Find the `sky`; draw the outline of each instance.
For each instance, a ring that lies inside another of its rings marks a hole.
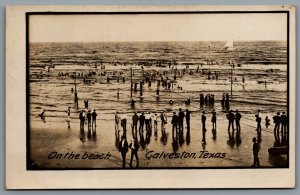
[[[141,41],[226,41],[230,40],[235,41],[250,41],[275,40],[286,41],[287,33],[287,15],[284,13],[256,13],[246,14],[168,14],[108,15],[31,15],[29,19],[29,42],[112,42],[116,41],[120,42]]]

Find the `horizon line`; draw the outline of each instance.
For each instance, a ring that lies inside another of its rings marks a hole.
[[[149,40],[151,41],[38,41],[30,42],[30,41],[27,43],[128,43],[132,42],[134,43],[157,42],[227,42],[232,40],[194,40],[196,41],[191,40],[183,41],[185,40],[180,41],[176,40],[172,41],[153,41]],[[287,42],[287,40],[238,40],[236,41],[232,41],[235,42]]]

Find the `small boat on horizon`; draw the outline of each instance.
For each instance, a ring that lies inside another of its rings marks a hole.
[[[233,41],[231,40],[229,41],[227,41],[226,45],[225,43],[225,48],[229,51],[235,50],[236,49],[233,44]]]

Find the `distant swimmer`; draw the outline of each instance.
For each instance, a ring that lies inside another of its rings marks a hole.
[[[184,102],[188,105],[192,104],[191,103],[191,99],[190,98],[186,98],[188,99]]]
[[[118,88],[117,93],[117,98],[119,98],[119,95],[120,93]]]
[[[131,99],[131,107],[135,107],[135,105],[136,101],[133,99]]]
[[[169,100],[169,104],[172,105],[173,105],[173,100]]]

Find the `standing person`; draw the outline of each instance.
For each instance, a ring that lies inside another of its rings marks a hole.
[[[82,110],[79,115],[80,123],[80,129],[83,130],[84,130],[85,116],[86,118],[85,112],[86,111]]]
[[[88,109],[89,103],[89,102],[86,98],[84,101],[85,109]]]
[[[92,117],[91,110],[88,110],[88,113],[86,115],[88,123],[88,130],[90,130],[91,126],[91,119]]]
[[[274,134],[275,142],[279,142],[280,141],[279,134],[279,130],[281,121],[280,112],[277,112],[277,116],[276,114],[273,118],[273,122],[275,123],[274,132]]]
[[[120,112],[116,111],[115,116],[115,131],[116,133],[119,132],[119,122],[120,120],[119,113]]]
[[[270,124],[270,120],[267,115],[265,119],[265,125],[267,129]]]
[[[167,123],[167,117],[164,109],[160,116],[161,120],[161,130],[164,131],[165,130],[165,126]]]
[[[221,101],[222,108],[224,109],[225,105],[225,102],[226,98],[225,93],[223,93]]]
[[[68,128],[72,128],[70,126],[70,121],[71,109],[70,111],[71,107],[68,107],[67,112],[67,118]]]
[[[67,112],[67,121],[70,122],[70,121],[71,109],[70,111],[71,107],[68,107]]]
[[[287,116],[284,111],[283,113],[282,111],[281,120],[281,129],[282,137],[286,137],[287,131],[287,123],[288,121]]]
[[[253,137],[253,149],[252,147],[253,155],[254,162],[252,166],[253,167],[260,167],[259,159],[258,155],[260,148],[257,140],[256,137]]]
[[[145,124],[145,118],[144,113],[143,111],[139,118],[139,122],[140,126],[139,127],[139,131],[143,132],[144,122]]]
[[[212,114],[212,119],[211,119],[213,130],[216,130],[216,124],[217,118],[215,109],[213,109]]]
[[[135,135],[136,132],[137,134],[137,128],[139,117],[137,114],[137,112],[134,112],[134,115],[132,117],[132,133],[135,138],[134,134]]]
[[[228,93],[226,93],[225,106],[227,110],[229,109],[230,105],[230,97]]]
[[[97,114],[95,108],[92,113],[92,128],[93,128],[95,132],[93,133],[96,133],[96,122]]]
[[[200,93],[200,103],[201,107],[203,104],[204,106],[205,100],[203,93]]]
[[[76,108],[78,109],[78,91],[74,91],[74,103]]]
[[[150,132],[150,118],[151,116],[149,112],[148,111],[145,115],[145,122],[146,128],[146,132]]]
[[[154,117],[154,130],[155,134],[157,134],[157,130],[158,118],[157,114],[155,112]]]
[[[131,141],[130,145],[129,146],[130,150],[131,148],[131,157],[130,164],[130,168],[132,168],[133,157],[137,158],[136,159],[136,166],[138,169],[139,164],[138,151],[140,146],[139,145],[135,138],[134,137]]]
[[[125,168],[126,162],[126,155],[128,151],[128,143],[125,136],[122,136],[121,140],[119,144],[119,152],[121,152],[122,158],[122,167]]]
[[[258,133],[261,133],[261,129],[262,131],[261,126],[262,115],[259,109],[256,115],[255,114],[257,125],[257,129],[256,129]]]
[[[234,131],[234,121],[235,117],[231,109],[230,111],[226,116],[229,122],[228,125],[228,131],[230,131],[230,125],[232,128],[233,133]]]
[[[157,97],[159,97],[160,91],[158,87],[157,86],[156,93]]]
[[[187,108],[186,111],[186,115],[185,113],[186,119],[187,128],[189,131],[190,127],[190,112]]]
[[[206,124],[206,119],[205,110],[204,112],[203,110],[201,119],[202,125],[202,143],[206,143],[205,135],[206,131],[205,122]]]
[[[181,131],[183,131],[183,124],[185,115],[181,108],[179,108],[179,126]]]
[[[177,129],[177,128],[179,124],[179,118],[177,114],[175,113],[177,112],[173,112],[173,116],[171,121],[172,127],[172,135],[174,136],[175,135],[174,132],[176,132],[176,138],[177,136],[177,132],[178,134]]]
[[[121,116],[121,126],[123,129],[123,135],[126,135],[126,131],[127,129],[126,130],[127,120],[127,116],[125,112],[123,112],[123,114]]]
[[[240,133],[241,128],[240,125],[240,120],[242,116],[239,112],[240,111],[236,110],[236,117],[235,115],[236,127],[237,133]]]

